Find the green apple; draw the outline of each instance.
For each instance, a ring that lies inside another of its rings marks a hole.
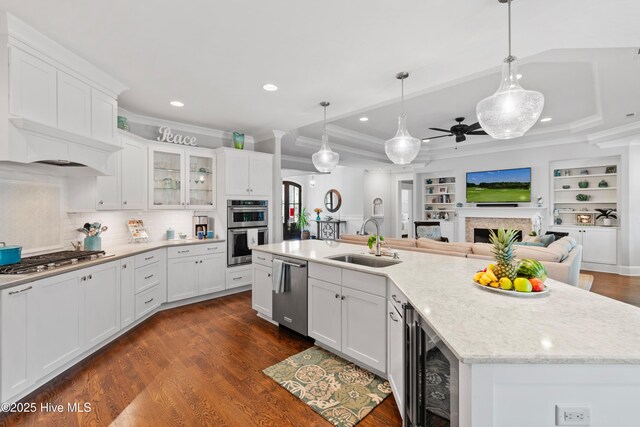
[[[528,279],[520,277],[519,277],[514,280],[514,286],[517,292],[532,292],[532,284],[530,283]]]

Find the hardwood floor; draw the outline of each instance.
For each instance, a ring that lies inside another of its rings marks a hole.
[[[615,274],[585,271],[581,273],[590,274],[594,276],[594,282],[591,291],[599,294],[640,307],[640,277],[622,276]]]
[[[25,398],[22,402],[35,402],[38,408],[42,404],[65,405],[75,402],[91,404],[91,413],[50,413],[39,411],[35,413],[0,415],[0,426],[163,426],[326,426],[331,425],[309,407],[262,373],[263,369],[311,346],[312,342],[290,331],[276,327],[258,318],[252,309],[250,291],[235,295],[162,312]],[[364,427],[401,425],[401,419],[394,399],[391,395],[358,425]]]

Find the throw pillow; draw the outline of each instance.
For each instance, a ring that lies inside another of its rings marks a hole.
[[[523,240],[523,242],[527,242],[538,243],[541,241],[541,236],[526,236]]]
[[[545,245],[543,246],[547,247],[552,243],[555,241],[555,235],[553,234],[549,234],[547,235],[541,236],[541,240],[540,241]]]
[[[515,245],[528,246],[544,247],[545,246],[544,243],[540,242],[526,241],[522,241],[524,242],[516,242]]]

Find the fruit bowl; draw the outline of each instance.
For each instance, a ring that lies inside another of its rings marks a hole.
[[[500,288],[496,288],[489,286],[483,285],[476,282],[471,282],[476,286],[483,289],[496,293],[502,294],[515,297],[526,298],[532,298],[541,297],[545,296],[549,294],[550,290],[548,286],[544,285],[544,290],[537,292],[520,292],[513,290],[505,290]]]

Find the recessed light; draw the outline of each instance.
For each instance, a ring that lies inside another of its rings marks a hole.
[[[522,78],[524,76],[521,74],[517,74],[517,76],[516,76],[518,80]]]
[[[428,139],[422,139],[422,142],[429,142],[432,140]]]
[[[552,121],[552,118],[548,117],[544,118],[543,118],[539,121],[542,122],[548,122]]]
[[[171,100],[170,105],[171,105],[175,107],[183,107],[184,105],[184,103],[180,101],[176,100],[172,101]]]
[[[366,122],[370,119],[367,117],[361,117],[360,116],[359,121],[364,122]]]
[[[278,87],[274,84],[268,83],[263,85],[263,89],[267,91],[277,91],[278,89]]]

